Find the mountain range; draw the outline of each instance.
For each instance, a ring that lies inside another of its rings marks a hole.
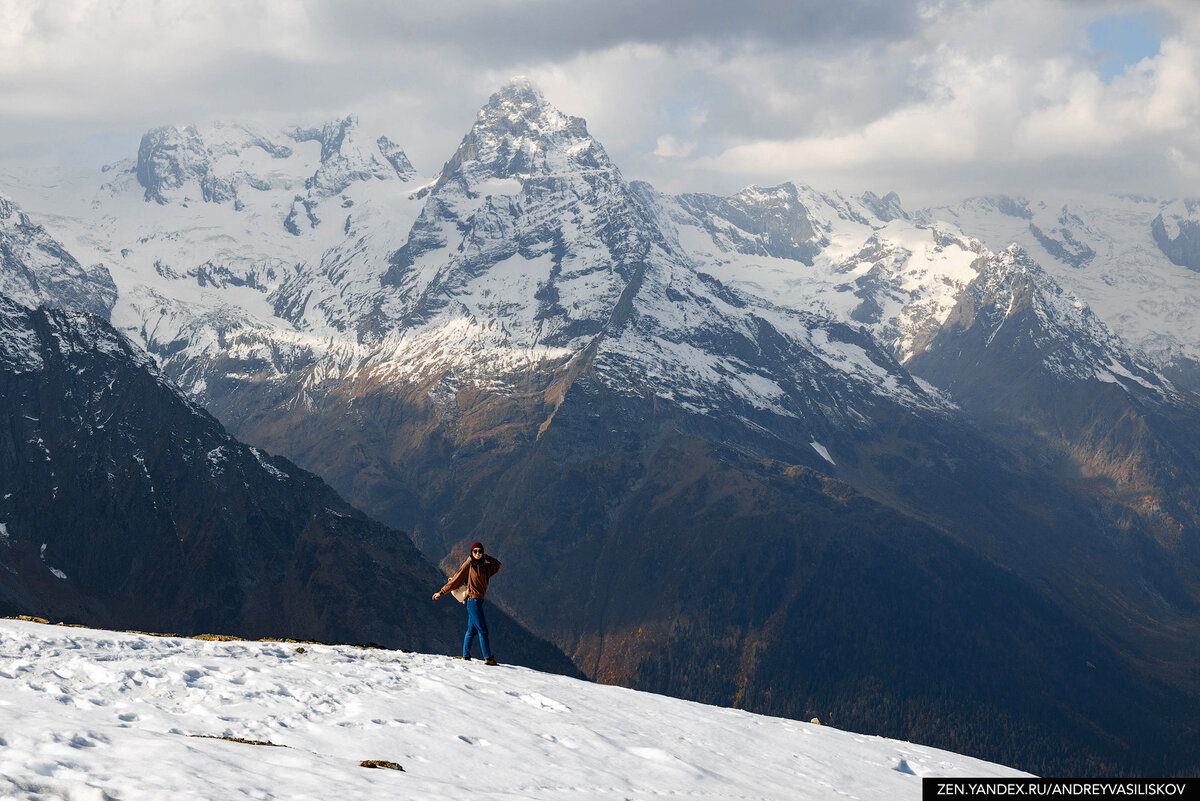
[[[555,108],[528,82],[514,82],[492,96],[442,170],[422,178],[390,138],[363,134],[355,118],[273,132],[237,125],[154,129],[135,157],[93,173],[8,175],[0,220],[0,291],[12,297],[13,342],[30,338],[45,304],[107,318],[187,400],[221,421],[257,462],[273,452],[318,475],[363,511],[450,568],[473,539],[485,540],[507,566],[493,592],[502,608],[597,680],[904,737],[1045,773],[1182,772],[1200,763],[1200,540],[1199,337],[1187,309],[1200,295],[1196,203],[1123,197],[1041,202],[996,197],[910,212],[894,194],[849,196],[786,183],[719,195],[667,195],[623,177],[582,121]],[[331,570],[328,581],[346,588],[362,578]]]

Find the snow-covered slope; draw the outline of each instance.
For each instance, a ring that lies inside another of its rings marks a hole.
[[[421,205],[413,196],[414,171],[401,150],[386,137],[363,135],[355,117],[315,127],[269,132],[234,124],[157,128],[145,134],[137,157],[93,172],[34,170],[6,176],[5,183],[24,208],[38,208],[37,221],[46,225],[66,251],[89,263],[103,263],[115,282],[114,325],[157,357],[167,373],[200,401],[213,371],[205,369],[211,360],[223,360],[223,374],[273,376],[313,363],[346,343],[330,339],[345,322],[339,316],[340,294],[365,295],[360,283],[377,286],[388,255],[400,246]]]
[[[1200,360],[1200,317],[1194,313],[1200,305],[1200,264],[1194,242],[1200,213],[1200,205],[1193,201],[1163,201],[1137,196],[1077,196],[1026,200],[1001,196],[974,198],[955,205],[924,210],[921,219],[950,221],[997,251],[1015,242],[1070,293],[1084,300],[1117,335],[1164,366],[1177,358]]]
[[[458,662],[445,657],[334,646],[163,638],[0,620],[0,796],[13,799],[64,798],[178,799],[285,798],[417,799],[455,797],[486,799],[648,798],[743,799],[853,799],[885,801],[919,796],[921,776],[1017,776],[1012,769],[921,746],[572,680],[521,668]],[[404,772],[359,767],[367,759],[400,764]],[[280,748],[211,738],[223,737],[273,743]]]
[[[117,290],[107,269],[101,263],[85,268],[56,240],[7,198],[0,196],[0,293],[31,306],[46,304],[74,311],[85,311],[107,317],[117,297]]]
[[[862,325],[902,363],[942,324],[965,286],[977,275],[986,248],[951,225],[915,223],[906,216],[893,194],[885,202],[872,195],[850,198],[788,183],[772,188],[751,187],[727,199],[708,195],[659,196],[643,186],[643,194],[659,209],[662,226],[698,268],[734,288],[784,307],[821,313],[851,325]]]
[[[1043,351],[1045,370],[1065,380],[1097,380],[1131,388],[1136,385],[1166,399],[1174,395],[1171,385],[1154,371],[1153,366],[1137,359],[1084,302],[1068,293],[1019,247],[1013,245],[984,260],[980,274],[961,294],[952,322],[955,326],[981,324],[988,346],[997,341],[1010,350],[1023,345]],[[1034,325],[1015,334],[1015,339],[998,338],[1001,328],[1008,325],[1017,311],[1029,311]]]

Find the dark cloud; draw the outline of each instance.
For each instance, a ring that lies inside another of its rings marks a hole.
[[[839,0],[744,0],[697,0],[685,3],[663,3],[640,0],[610,0],[606,2],[577,2],[573,0],[535,0],[485,3],[451,0],[414,9],[410,4],[383,4],[370,0],[346,0],[313,8],[321,23],[348,41],[400,46],[406,43],[443,43],[460,49],[466,57],[476,60],[507,61],[533,58],[558,59],[628,43],[680,46],[701,42],[716,45],[750,42],[786,47],[803,46],[824,49],[907,38],[921,27],[921,0]]]

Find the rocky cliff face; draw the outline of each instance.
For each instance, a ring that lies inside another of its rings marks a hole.
[[[1200,207],[1200,200],[1185,200],[1155,217],[1151,224],[1151,233],[1156,244],[1172,263],[1196,271],[1200,271],[1200,222],[1195,218]]]

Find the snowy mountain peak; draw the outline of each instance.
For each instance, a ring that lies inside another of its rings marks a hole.
[[[400,179],[404,181],[410,180],[416,176],[416,171],[399,145],[393,142],[386,136],[380,136],[375,142],[381,154],[393,168]]]
[[[383,281],[388,296],[372,322],[386,327],[430,320],[439,310],[453,308],[475,320],[504,319],[503,330],[528,344],[562,343],[583,334],[595,334],[628,280],[630,248],[645,250],[648,235],[640,218],[640,206],[599,143],[588,134],[584,120],[564,114],[549,104],[529,82],[513,82],[492,96],[426,196],[424,206],[404,246],[395,253]],[[578,272],[578,297],[571,307],[563,303],[572,276]]]
[[[547,101],[529,81],[516,81],[495,92],[478,113],[474,125],[442,172],[438,182],[439,187],[450,181],[461,181],[469,193],[475,184],[496,180],[518,179],[523,180],[533,176],[553,176],[581,170],[616,171],[604,150],[589,134],[583,119],[566,115]]]
[[[527,78],[515,78],[490,96],[488,102],[477,112],[476,123],[496,123],[502,120],[513,126],[523,122],[532,129],[548,132],[577,124],[582,125],[584,120],[567,115],[548,102],[539,87]]]
[[[1057,282],[1020,246],[1013,243],[988,259],[978,278],[969,289],[974,295],[992,300],[997,309],[1004,307],[1003,317],[1007,318],[1027,306],[1035,309],[1043,320],[1053,325],[1063,323],[1084,324],[1086,306],[1081,301],[1067,294]],[[996,301],[1001,295],[1006,302]]]
[[[887,222],[898,219],[910,219],[910,215],[904,208],[897,193],[891,191],[882,198],[869,191],[862,194],[859,199],[868,208],[881,220]]]
[[[328,197],[342,193],[352,182],[376,179],[398,178],[403,181],[409,180],[415,173],[402,151],[385,137],[381,137],[372,142],[363,140],[358,117],[352,114],[342,119],[329,122],[319,128],[294,128],[290,135],[298,142],[312,141],[321,144],[320,167],[305,183],[305,187],[320,197]]]
[[[319,128],[296,128],[292,130],[291,135],[297,141],[315,141],[321,144],[321,162],[325,163],[342,152],[342,147],[349,135],[351,137],[359,130],[359,121],[357,115],[350,115],[342,119],[329,121]]]
[[[547,101],[541,91],[528,80],[520,79],[508,84],[492,95],[476,116],[476,129],[500,129],[496,131],[529,137],[547,136],[559,131],[573,129],[577,134],[586,136],[586,123],[580,118],[569,116]]]
[[[145,191],[145,199],[162,205],[196,199],[218,204],[232,201],[238,210],[244,207],[246,188],[264,192],[280,190],[296,193],[311,202],[340,194],[353,183],[377,179],[410,180],[415,172],[400,148],[385,137],[374,139],[363,136],[357,116],[352,115],[314,127],[295,127],[274,133],[235,123],[215,123],[205,126],[160,127],[145,133],[140,144],[136,169],[137,181]],[[319,153],[312,153],[310,142],[319,146]]]
[[[535,106],[544,104],[545,100],[542,92],[536,84],[525,76],[516,76],[494,93],[489,100],[489,106],[506,102],[521,105],[531,105]]]
[[[153,200],[161,204],[167,202],[164,191],[182,187],[189,180],[202,181],[209,172],[210,156],[195,126],[177,127],[168,126],[153,129],[143,135],[139,148],[137,163],[137,177],[140,184],[146,189],[146,201]]]
[[[1132,389],[1139,387],[1164,397],[1175,394],[1170,382],[1130,353],[1121,340],[1095,315],[1087,304],[1067,291],[1018,245],[1012,244],[986,261],[977,279],[968,286],[948,325],[955,326],[982,324],[988,333],[986,346],[1019,347],[1033,348],[1042,353],[1042,363],[1050,372],[1063,377],[1087,380],[1094,379]]]
[[[1066,290],[1084,299],[1114,333],[1165,370],[1191,372],[1187,365],[1200,363],[1200,319],[1193,312],[1200,298],[1200,204],[1183,200],[1165,202],[1140,195],[1069,195],[1028,199],[999,196],[974,198],[954,205],[920,212],[920,220],[949,219],[996,252],[1016,242]]]

